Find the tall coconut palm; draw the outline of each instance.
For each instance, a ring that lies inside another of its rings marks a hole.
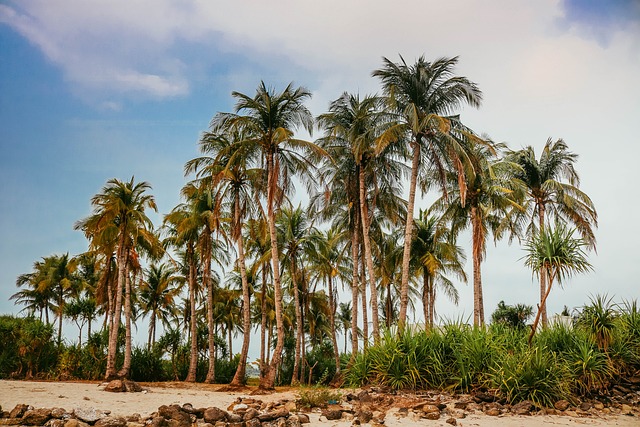
[[[527,253],[524,258],[525,263],[532,271],[534,275],[545,274],[548,285],[535,318],[529,338],[530,346],[541,316],[542,309],[550,293],[554,281],[561,285],[575,274],[580,273],[585,273],[593,269],[587,258],[585,250],[590,244],[586,239],[573,237],[575,230],[567,227],[564,223],[556,222],[555,227],[545,226],[539,233],[531,235],[525,245],[525,249]]]
[[[219,114],[213,132],[226,129],[244,136],[244,140],[237,143],[258,148],[262,156],[262,163],[266,173],[266,193],[267,219],[271,241],[271,257],[276,306],[277,342],[267,375],[261,378],[260,387],[264,389],[273,389],[277,371],[282,359],[282,352],[284,345],[284,332],[282,294],[277,236],[275,221],[277,210],[286,192],[291,190],[289,178],[295,174],[303,174],[312,166],[309,160],[312,154],[321,154],[322,150],[313,143],[294,138],[294,130],[301,126],[311,134],[314,122],[313,116],[304,104],[312,94],[304,88],[294,88],[291,83],[280,93],[261,82],[254,97],[237,92],[232,92],[232,96],[236,98],[235,113]]]
[[[146,209],[157,210],[154,197],[146,192],[152,187],[146,182],[135,183],[133,176],[130,181],[124,182],[117,179],[110,179],[101,192],[92,198],[91,203],[94,209],[93,214],[75,224],[75,229],[81,229],[90,240],[90,249],[96,249],[116,242],[116,261],[118,270],[113,321],[110,328],[105,379],[111,379],[116,377],[116,354],[118,342],[118,332],[120,325],[120,316],[123,300],[123,293],[128,275],[128,262],[135,244],[145,241],[150,242],[155,239],[152,222],[145,213]]]
[[[241,134],[229,132],[225,129],[222,133],[208,132],[204,134],[199,143],[201,152],[205,155],[187,162],[185,169],[187,173],[195,172],[198,178],[211,184],[215,190],[220,201],[219,208],[228,210],[226,214],[230,219],[230,238],[235,242],[238,252],[237,266],[239,270],[242,282],[243,314],[243,329],[247,331],[251,328],[250,305],[250,291],[247,276],[244,244],[242,232],[245,219],[251,216],[254,211],[253,207],[260,181],[262,181],[262,169],[250,167],[256,160],[257,151],[254,147],[236,143],[245,139]],[[241,355],[236,372],[230,386],[241,386],[244,382],[250,339],[250,333],[244,333]],[[217,128],[217,119],[223,120],[224,115],[214,117],[212,128]]]
[[[393,158],[395,146],[389,144],[386,149],[376,152],[376,140],[389,122],[388,115],[383,108],[382,98],[375,96],[366,96],[361,100],[359,96],[344,93],[341,97],[330,103],[329,112],[318,117],[319,124],[326,130],[325,141],[333,147],[332,154],[342,155],[333,159],[337,162],[342,162],[347,155],[353,163],[357,174],[360,222],[362,229],[365,263],[367,269],[371,296],[372,322],[374,341],[378,343],[380,336],[377,291],[370,236],[371,223],[375,207],[389,205],[383,204],[377,205],[377,198],[383,197],[384,189],[392,188],[394,193],[398,191],[397,183],[401,172]],[[335,149],[341,145],[343,146],[342,153]]]
[[[453,72],[459,58],[441,58],[429,63],[422,56],[412,65],[408,65],[401,56],[398,64],[383,57],[383,66],[371,73],[381,80],[383,89],[388,98],[391,107],[398,117],[397,125],[391,128],[381,140],[381,147],[396,141],[402,143],[408,141],[412,158],[409,191],[409,195],[405,225],[400,303],[399,322],[401,329],[406,322],[410,273],[410,258],[416,190],[420,171],[426,168],[434,169],[440,173],[436,176],[443,188],[445,184],[445,169],[451,164],[462,178],[464,174],[464,165],[466,157],[466,148],[458,138],[452,137],[451,130],[459,126],[458,116],[452,116],[461,105],[467,104],[473,107],[479,107],[483,95],[476,84],[464,77],[455,76]],[[465,193],[464,180],[460,179],[460,192]]]
[[[175,273],[174,269],[168,264],[157,264],[153,263],[145,272],[145,277],[140,285],[138,298],[142,315],[150,315],[149,326],[149,333],[147,345],[149,349],[156,343],[156,324],[158,320],[164,325],[165,329],[169,329],[170,321],[176,314],[176,309],[174,301],[181,289],[179,278]]]
[[[435,304],[438,287],[457,305],[459,300],[459,294],[453,283],[448,276],[453,275],[466,283],[467,278],[463,268],[466,258],[462,249],[453,242],[447,227],[440,223],[439,218],[431,214],[429,210],[420,210],[418,217],[414,222],[414,229],[411,253],[413,268],[417,276],[422,279],[422,294],[423,312],[426,328],[434,327],[435,315]]]
[[[493,232],[494,240],[500,239],[504,232],[511,230],[515,233],[516,227],[515,217],[522,209],[519,203],[521,195],[518,181],[513,179],[514,164],[500,158],[498,153],[505,148],[503,144],[471,143],[470,158],[473,171],[466,174],[464,179],[466,190],[460,193],[458,185],[460,178],[456,172],[450,173],[450,187],[448,200],[442,196],[433,206],[443,213],[443,220],[450,223],[452,233],[456,236],[470,225],[472,237],[473,283],[474,289],[474,326],[484,325],[484,310],[481,265],[486,252],[486,243],[489,233]]]
[[[549,137],[538,160],[532,146],[510,153],[510,159],[521,166],[521,170],[516,173],[516,178],[522,181],[527,190],[526,211],[524,217],[528,222],[528,236],[531,237],[545,227],[546,218],[560,219],[573,225],[581,236],[588,243],[590,248],[595,248],[596,243],[594,230],[597,226],[597,214],[594,204],[588,196],[579,189],[580,180],[574,165],[578,158],[577,154],[569,151],[568,146],[561,138],[554,142]],[[546,289],[546,281],[547,274],[540,272],[540,307],[543,325],[547,324],[546,306],[542,302]]]
[[[52,289],[46,286],[39,286],[46,280],[48,273],[48,265],[45,257],[40,261],[36,261],[33,265],[32,272],[19,275],[15,285],[23,289],[11,295],[9,299],[15,300],[17,304],[21,304],[26,305],[22,311],[26,311],[29,315],[33,315],[38,311],[40,321],[44,320],[47,325],[50,325],[49,314],[54,304],[54,295]]]
[[[206,290],[208,339],[209,363],[205,382],[212,384],[215,380],[215,331],[213,307],[214,301],[214,281],[212,275],[212,260],[221,254],[219,250],[223,244],[219,239],[214,239],[214,234],[226,241],[226,236],[223,232],[222,221],[219,207],[220,199],[211,185],[205,181],[192,182],[185,185],[182,190],[183,195],[192,206],[201,226],[197,244],[202,270],[202,278],[203,286]]]
[[[166,215],[163,222],[166,233],[165,244],[181,250],[182,268],[186,271],[189,299],[189,319],[190,357],[188,372],[185,381],[195,383],[198,359],[198,348],[196,295],[199,291],[197,280],[198,274],[197,244],[200,233],[201,221],[188,204],[179,204],[170,213]]]

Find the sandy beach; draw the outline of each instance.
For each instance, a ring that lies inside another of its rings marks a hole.
[[[162,405],[191,403],[195,407],[217,407],[225,409],[239,397],[246,397],[250,395],[251,390],[232,392],[219,392],[220,385],[173,383],[151,384],[140,384],[146,389],[142,393],[116,393],[104,392],[101,382],[63,382],[11,381],[1,380],[0,385],[0,405],[4,411],[10,411],[15,405],[24,403],[39,408],[61,408],[72,410],[76,408],[108,410],[115,416],[128,416],[136,413],[144,417],[154,412]],[[501,426],[514,426],[528,427],[552,425],[557,426],[605,426],[636,427],[640,426],[640,418],[635,416],[621,415],[610,415],[599,417],[545,416],[525,416],[507,415],[494,417],[482,414],[471,414],[456,420],[458,426],[476,426],[480,427]],[[392,427],[450,426],[446,422],[446,416],[436,421],[395,416],[396,412],[392,407],[387,413],[384,425]],[[310,412],[311,427],[350,427],[353,422],[344,420],[336,421],[321,420],[319,412]],[[254,396],[262,401],[269,402],[284,399],[292,400],[297,398],[296,390],[284,389],[271,394]]]

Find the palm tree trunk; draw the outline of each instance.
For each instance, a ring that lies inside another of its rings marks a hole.
[[[553,278],[547,266],[544,270],[548,277],[548,286],[546,290],[545,294],[544,294],[535,319],[531,327],[532,328],[529,336],[528,341],[529,347],[531,347],[532,341],[537,329],[541,316],[542,311],[541,308],[545,304],[548,297],[550,293],[553,281]]]
[[[290,259],[290,266],[293,291],[293,296],[296,321],[296,338],[294,359],[293,372],[292,371],[291,385],[294,386],[298,385],[300,381],[299,376],[301,354],[302,336],[302,316],[296,270],[295,263],[295,258],[293,255]]]
[[[213,310],[213,282],[211,279],[211,247],[210,243],[205,246],[206,248],[203,255],[204,262],[203,275],[203,281],[207,290],[207,314],[208,336],[208,341],[209,361],[207,374],[205,380],[206,383],[215,383],[215,361],[216,357],[215,350],[215,336]],[[210,233],[207,233],[207,239],[210,239]]]
[[[358,250],[359,236],[358,229],[359,231],[358,216],[355,214],[354,226],[351,245],[353,272],[351,288],[352,292],[352,306],[351,329],[352,351],[348,366],[352,366],[355,361],[355,358],[358,352],[358,315],[359,275]],[[345,348],[346,346],[346,329],[345,331]]]
[[[420,147],[417,140],[411,143],[413,150],[413,154],[407,211],[405,226],[401,284],[400,293],[400,306],[398,324],[399,333],[403,330],[406,323],[408,303],[409,301],[409,269],[412,237],[413,233],[413,220],[418,171],[420,163]]]
[[[189,293],[190,315],[190,359],[188,373],[185,382],[195,382],[197,369],[198,359],[197,328],[196,303],[196,275],[197,275],[194,257],[193,248],[189,247],[187,256],[189,264]]]
[[[425,330],[431,329],[432,325],[430,315],[430,297],[429,276],[425,269],[423,276],[423,290],[422,294],[423,312],[424,317],[425,321]]]
[[[474,292],[474,326],[480,326],[484,325],[484,317],[483,296],[481,276],[481,265],[483,253],[483,241],[481,220],[477,212],[477,208],[475,206],[471,208],[472,235],[473,257],[473,270]]]
[[[109,333],[109,341],[107,355],[107,364],[105,376],[105,380],[110,380],[115,379],[117,375],[115,363],[118,344],[118,332],[120,325],[120,314],[122,307],[122,298],[123,300],[122,290],[125,285],[127,271],[126,258],[128,252],[124,245],[124,232],[121,232],[120,240],[117,253],[118,273],[118,279],[115,292],[115,303]]]
[[[278,177],[274,162],[274,157],[273,153],[268,153],[267,158],[268,182],[267,198],[268,210],[267,219],[271,242],[271,252],[274,293],[274,297],[276,321],[276,344],[267,375],[260,381],[259,388],[269,390],[274,388],[276,375],[282,359],[282,351],[284,347],[284,337],[283,306],[281,282],[279,266],[279,254],[275,222],[274,200]]]
[[[236,372],[230,384],[232,386],[240,386],[244,384],[246,373],[246,364],[248,355],[250,340],[251,322],[249,285],[246,270],[244,249],[242,233],[239,231],[236,240],[238,248],[238,262],[240,270],[242,284],[243,304],[243,329],[244,333],[241,354]],[[238,202],[236,200],[235,207],[236,223],[240,230],[242,229],[242,224],[239,219],[240,214]]]
[[[544,296],[546,293],[547,282],[546,284],[547,275],[545,271],[545,267],[543,266],[539,274],[540,278],[540,298],[539,311],[541,314],[542,325],[546,327],[548,323],[546,304]],[[544,204],[540,203],[538,208],[539,222],[539,232],[542,233],[544,228],[545,208]]]
[[[123,378],[128,378],[130,374],[131,361],[132,341],[131,318],[131,280],[128,273],[125,282],[126,283],[125,296],[125,337],[125,349],[123,365],[121,369],[118,373],[118,377]]]
[[[371,251],[371,244],[369,236],[369,221],[367,205],[365,193],[365,180],[364,171],[361,164],[359,171],[359,183],[360,205],[360,211],[366,263],[371,295],[372,322],[374,342],[377,344],[380,340],[379,318],[378,305],[377,288],[374,273],[373,263]]]
[[[362,294],[361,305],[362,303],[363,330],[363,350],[368,350],[369,340],[368,342],[369,336],[368,313],[367,300],[366,273],[364,256],[360,255],[360,290]]]
[[[336,367],[336,372],[335,377],[337,378],[340,374],[341,369],[340,364],[340,359],[337,341],[335,319],[336,310],[336,306],[334,294],[332,281],[332,277],[330,275],[328,278],[328,292],[329,304],[330,314],[329,312],[330,320],[331,337]],[[345,333],[346,336],[346,330]]]
[[[266,290],[266,288],[267,265],[265,262],[262,269],[262,278],[261,291],[262,295],[261,306],[261,336],[260,359],[260,379],[266,375],[266,367],[268,363],[268,359],[266,357],[266,346],[267,318]]]

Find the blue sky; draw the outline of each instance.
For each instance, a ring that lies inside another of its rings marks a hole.
[[[323,113],[329,102],[344,91],[374,93],[380,88],[370,75],[385,56],[395,61],[401,53],[409,62],[423,53],[428,59],[460,55],[458,73],[476,81],[485,94],[481,109],[463,111],[463,119],[474,129],[516,149],[530,144],[539,152],[547,138],[563,138],[580,157],[577,168],[582,178],[582,188],[594,199],[600,218],[598,254],[591,257],[596,272],[576,278],[550,295],[552,312],[582,305],[595,293],[608,292],[618,300],[640,297],[638,274],[640,223],[636,218],[640,205],[634,188],[639,152],[637,125],[640,114],[640,6],[637,1],[507,0],[484,2],[366,1],[282,2],[137,0],[87,1],[81,0],[3,0],[0,6],[0,314],[19,311],[8,298],[16,290],[15,277],[30,270],[34,260],[56,253],[76,254],[86,249],[85,237],[72,229],[74,222],[90,214],[90,199],[111,178],[145,180],[151,184],[162,215],[178,203],[185,162],[197,154],[196,141],[216,112],[232,110],[231,90],[252,94],[261,79],[279,88],[292,80],[314,92],[309,106],[314,114]],[[491,313],[498,302],[536,304],[536,284],[519,259],[523,254],[518,245],[490,247],[483,268],[486,313]],[[466,318],[472,313],[472,286],[460,284],[461,302],[457,308],[441,297],[437,310],[447,318]]]

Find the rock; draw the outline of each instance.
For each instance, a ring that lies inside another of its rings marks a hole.
[[[486,415],[493,416],[499,416],[501,413],[500,409],[494,407],[492,408],[491,408],[486,411],[485,412]]]
[[[294,415],[289,416],[286,422],[286,426],[289,427],[301,427],[301,423],[298,416],[294,414]]]
[[[289,411],[285,409],[280,409],[278,410],[269,412],[262,414],[259,415],[258,418],[261,422],[267,422],[275,420],[279,418],[285,418],[289,415]]]
[[[136,413],[135,413],[125,417],[125,421],[126,420],[128,424],[131,423],[135,423],[139,422],[141,417],[140,414]]]
[[[227,424],[226,421],[216,421],[214,425],[214,427],[226,427]]]
[[[125,383],[121,380],[117,379],[111,381],[105,386],[104,391],[111,392],[125,392],[126,390]]]
[[[65,422],[64,427],[89,427],[89,424],[79,419],[71,418]]]
[[[457,422],[455,418],[451,417],[446,420],[446,423],[454,426],[457,426]]]
[[[588,402],[582,402],[579,407],[582,411],[588,411],[593,406]]]
[[[253,408],[249,408],[245,413],[243,416],[243,420],[245,421],[249,421],[250,420],[258,417],[259,413],[259,412],[257,409]]]
[[[478,403],[483,402],[488,402],[486,403],[494,402],[497,400],[497,396],[487,393],[481,392],[477,392],[475,395],[476,401],[478,401]]]
[[[530,415],[532,410],[535,408],[534,404],[530,401],[529,400],[525,400],[514,405],[511,407],[512,412],[518,415]]]
[[[225,421],[227,416],[227,412],[223,410],[216,407],[210,407],[205,410],[203,414],[203,418],[205,422],[214,424],[219,421]]]
[[[258,418],[255,417],[245,421],[245,427],[261,427],[261,423]]]
[[[29,408],[29,406],[25,404],[17,404],[9,413],[9,417],[7,418],[21,418],[24,414]]]
[[[122,417],[117,417],[107,416],[100,419],[94,424],[94,427],[126,427],[127,421]]]
[[[632,408],[631,406],[626,404],[622,404],[621,407],[621,414],[624,415],[631,415],[632,413]]]
[[[163,417],[169,421],[174,421],[168,423],[169,427],[191,427],[191,415],[184,411],[182,409],[179,405],[175,404],[169,406],[163,405],[158,408],[158,414]]]
[[[56,419],[69,418],[71,414],[67,412],[64,408],[52,408],[51,413],[51,417]]]
[[[321,412],[324,417],[328,420],[338,420],[342,418],[342,410],[338,409],[326,409]]]
[[[160,416],[156,416],[152,418],[151,419],[148,425],[148,426],[153,427],[167,427],[168,425],[167,421],[164,417]]]
[[[43,425],[46,427],[64,427],[66,420],[65,420],[58,418],[51,418]]]
[[[297,406],[295,401],[287,401],[284,405],[284,409],[285,409],[289,412],[294,412],[297,410]]]
[[[242,423],[243,419],[243,416],[241,415],[232,413],[228,413],[227,416],[227,422],[232,423]]]
[[[0,426],[11,426],[20,425],[21,423],[21,418],[1,418],[0,421]]]
[[[420,409],[424,412],[428,414],[431,413],[440,413],[440,409],[435,405],[430,404],[426,404]]]
[[[51,417],[51,409],[45,408],[38,408],[40,409],[27,410],[22,417],[21,424],[25,425],[36,426],[41,426],[45,424]]]
[[[145,424],[139,422],[135,422],[127,421],[127,427],[145,427]]]
[[[137,383],[134,381],[128,380],[124,380],[123,382],[124,388],[126,392],[142,392],[143,390],[141,386]]]
[[[365,409],[356,412],[356,416],[361,423],[369,423],[372,418],[373,418],[373,412]]]
[[[436,412],[434,412],[424,413],[424,418],[431,420],[439,420],[440,418],[440,411]]]
[[[238,413],[239,412],[246,412],[246,410],[250,407],[246,404],[242,403],[233,403],[235,404],[231,404],[227,409],[232,412]]]
[[[92,424],[102,418],[106,417],[107,413],[104,411],[99,411],[93,408],[77,408],[73,410],[73,415],[77,418],[86,423]]]
[[[554,404],[554,408],[560,411],[565,411],[569,408],[570,404],[567,400],[559,400]]]
[[[299,413],[297,415],[301,423],[302,424],[306,424],[310,423],[310,419],[308,415],[307,414]]]
[[[372,402],[373,400],[372,396],[366,391],[361,391],[361,392],[357,394],[357,399],[361,402]]]

